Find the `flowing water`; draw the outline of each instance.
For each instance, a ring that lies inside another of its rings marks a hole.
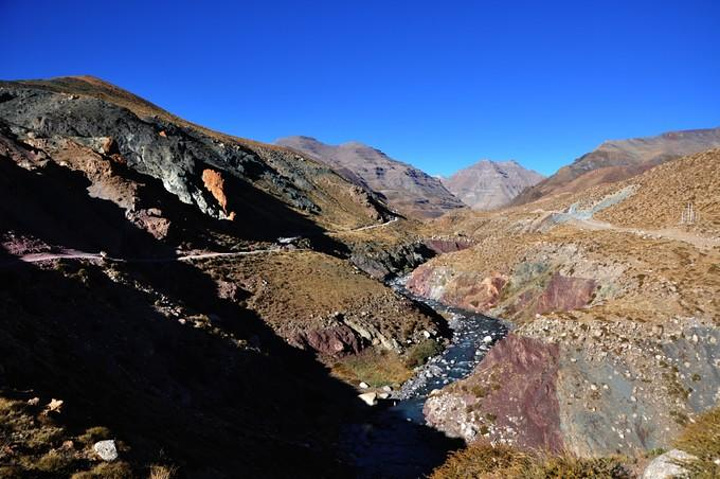
[[[451,342],[443,352],[432,358],[423,366],[397,391],[393,392],[391,398],[375,407],[368,419],[361,424],[349,425],[343,443],[360,471],[360,476],[368,478],[416,478],[423,477],[443,462],[449,451],[462,447],[463,441],[449,438],[442,433],[426,425],[423,413],[424,403],[430,393],[468,376],[496,341],[504,337],[509,329],[501,321],[483,315],[446,306],[434,301],[414,296],[404,288],[404,282],[401,278],[392,283],[393,288],[402,294],[425,304],[449,319],[449,325],[453,332]]]

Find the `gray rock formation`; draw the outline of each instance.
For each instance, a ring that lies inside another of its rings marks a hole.
[[[110,462],[116,460],[118,457],[118,453],[115,442],[114,440],[104,440],[98,442],[93,445],[93,449],[96,453],[102,460]]]
[[[442,181],[446,188],[470,207],[476,210],[491,210],[507,205],[526,188],[532,186],[541,181],[544,177],[536,172],[525,168],[521,165],[514,161],[496,162],[489,160],[481,160],[473,165],[457,172],[450,177]]]

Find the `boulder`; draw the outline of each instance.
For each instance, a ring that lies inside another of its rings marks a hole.
[[[695,457],[683,451],[677,449],[673,449],[655,458],[646,468],[643,474],[643,479],[670,479],[676,477],[683,477],[687,472],[684,468],[676,464],[676,462],[694,459]]]
[[[114,440],[105,440],[97,442],[93,445],[93,449],[100,458],[105,461],[113,461],[118,458],[118,454],[116,446]]]
[[[377,405],[377,393],[373,392],[367,392],[369,393],[365,393],[358,395],[359,398],[368,405],[373,406]]]

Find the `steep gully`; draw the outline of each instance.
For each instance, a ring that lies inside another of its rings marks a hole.
[[[397,391],[393,392],[389,399],[380,401],[364,423],[347,425],[342,442],[342,449],[346,451],[359,470],[359,478],[415,478],[424,477],[444,461],[448,452],[464,446],[462,441],[449,438],[425,424],[423,409],[426,399],[436,390],[468,376],[496,342],[506,336],[509,327],[501,321],[479,314],[443,305],[435,301],[415,296],[404,287],[405,278],[399,278],[389,283],[396,291],[414,300],[425,304],[440,314],[449,318],[449,325],[453,332],[451,342],[443,352],[431,358]]]

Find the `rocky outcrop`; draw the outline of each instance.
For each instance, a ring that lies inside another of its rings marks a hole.
[[[429,263],[419,267],[413,272],[406,285],[409,290],[419,296],[435,300],[465,309],[478,312],[486,311],[496,306],[502,290],[507,281],[507,277],[497,272],[493,272],[486,276],[481,273],[471,272],[457,272],[450,268],[441,266],[437,267]]]
[[[301,347],[311,349],[323,355],[332,356],[340,356],[345,354],[358,353],[361,349],[361,342],[352,329],[344,325],[321,329],[315,329],[303,332],[298,335],[296,341]]]
[[[217,201],[227,219],[233,220],[235,216],[235,212],[228,213],[227,208],[227,197],[224,188],[224,179],[220,173],[211,169],[205,169],[202,173],[202,180],[206,189],[210,192]]]
[[[299,136],[279,139],[276,143],[296,150],[330,166],[350,181],[354,182],[381,195],[391,207],[402,213],[425,218],[441,216],[445,212],[464,207],[462,202],[446,189],[439,180],[405,163],[392,159],[379,150],[357,142],[351,142],[335,146],[322,143],[313,138]]]
[[[557,311],[569,311],[587,306],[593,298],[598,285],[594,279],[567,277],[555,272],[545,287],[536,296],[530,291],[526,291],[520,295],[516,303],[510,308],[514,311],[524,311],[525,316]]]
[[[559,406],[556,390],[559,357],[557,345],[548,344],[538,340],[520,337],[511,334],[496,344],[468,379],[460,381],[434,394],[427,400],[424,410],[427,421],[432,425],[452,436],[463,438],[467,441],[486,440],[495,443],[512,444],[522,448],[560,451],[564,446],[560,428]]]
[[[437,254],[441,254],[459,251],[472,247],[474,243],[471,239],[460,237],[450,237],[446,238],[440,237],[434,237],[422,241],[425,245]]]
[[[350,260],[353,264],[374,278],[385,280],[408,273],[435,255],[434,251],[422,242],[417,242],[394,245],[375,244],[368,242],[350,244],[351,252]]]
[[[525,168],[514,161],[496,162],[489,160],[482,160],[467,168],[460,170],[448,178],[441,180],[447,189],[474,210],[487,210],[496,209],[508,204],[525,189],[540,182],[544,177],[536,172]]]

